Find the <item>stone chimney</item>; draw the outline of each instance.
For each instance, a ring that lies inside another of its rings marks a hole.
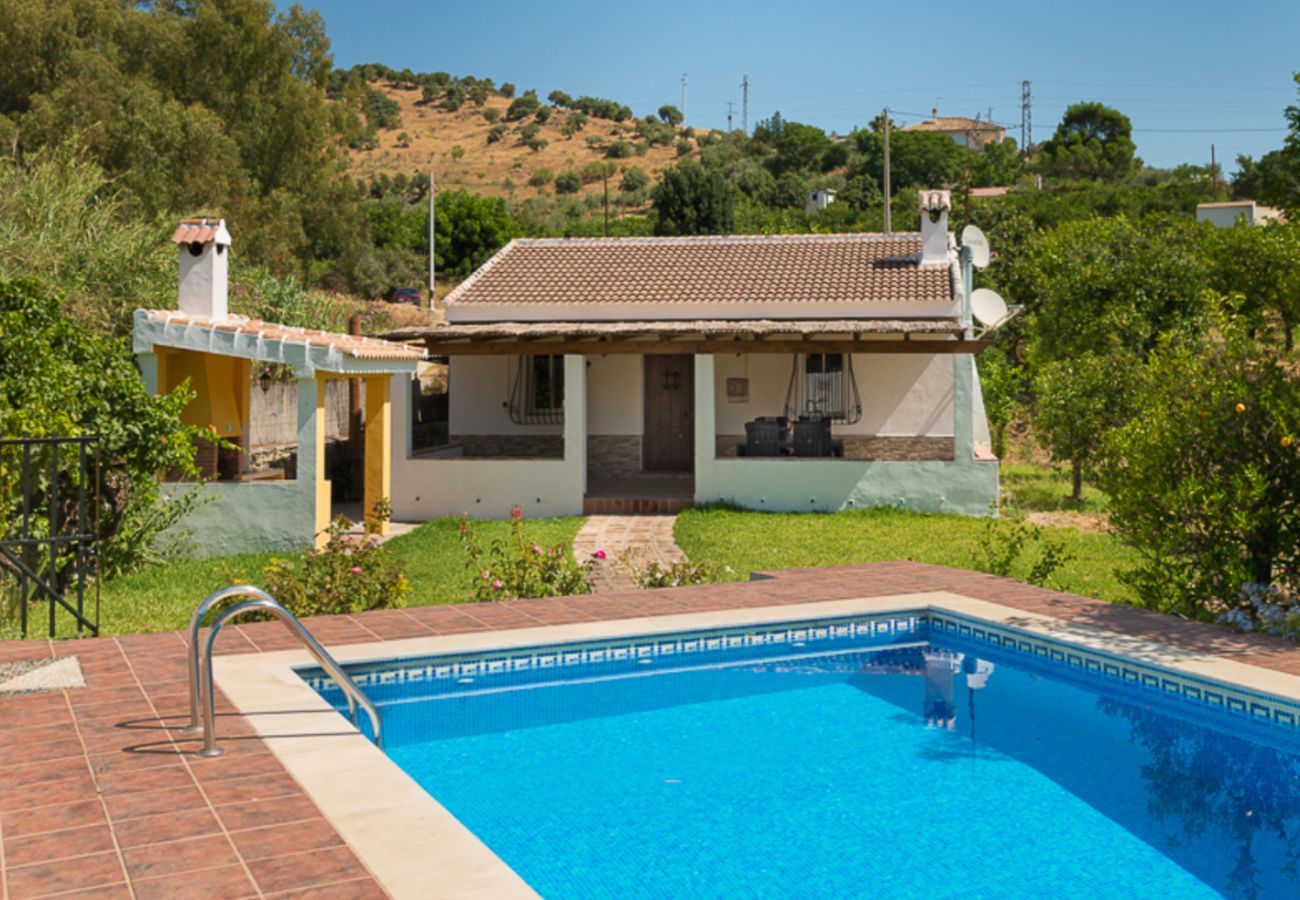
[[[179,309],[186,314],[216,320],[226,319],[228,311],[228,266],[231,237],[222,218],[199,217],[183,220],[170,240],[179,247]]]
[[[948,218],[951,207],[950,192],[945,190],[922,190],[919,194],[919,202],[922,242],[921,265],[949,265],[949,243]]]

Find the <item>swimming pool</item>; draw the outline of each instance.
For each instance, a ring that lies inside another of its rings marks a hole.
[[[1290,701],[1130,662],[1124,658],[952,615],[919,611],[350,665],[348,670],[383,710],[388,756],[544,897],[1106,896],[1295,896],[1300,889],[1293,867],[1300,853],[1300,708]],[[300,674],[337,708],[344,701],[319,670],[301,669]]]

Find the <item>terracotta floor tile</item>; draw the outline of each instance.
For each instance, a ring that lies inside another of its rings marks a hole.
[[[52,765],[73,765],[62,761],[72,757],[84,756],[84,750],[81,740],[71,730],[61,730],[59,736],[42,744],[30,744],[10,745],[0,742],[0,768],[21,765],[38,761],[45,761]]]
[[[143,767],[127,767],[99,772],[96,776],[101,790],[106,797],[111,795],[139,791],[159,791],[185,787],[196,783],[190,772],[174,756],[167,765]]]
[[[212,898],[237,898],[257,896],[257,892],[242,865],[231,865],[223,867],[186,872],[152,879],[132,881],[137,900],[208,900]]]
[[[206,809],[195,809],[135,819],[113,822],[113,828],[121,848],[137,847],[218,833],[221,829],[212,813]]]
[[[231,832],[230,837],[245,860],[262,859],[343,845],[343,841],[331,825],[323,817],[318,817],[285,825],[277,825],[240,831]]]
[[[259,887],[266,893],[274,893],[368,877],[368,873],[348,848],[344,846],[286,856],[282,856],[249,862],[249,867]]]
[[[208,802],[196,784],[164,790],[146,790],[124,793],[117,793],[105,796],[104,801],[110,819],[115,822],[172,812],[178,812],[206,807]]]
[[[215,806],[220,807],[228,804],[290,796],[297,796],[303,793],[301,787],[289,774],[282,772],[273,772],[254,775],[247,777],[207,783],[204,788],[210,802]]]
[[[39,807],[25,811],[18,815],[6,815],[4,821],[5,840],[31,835],[65,830],[103,823],[106,821],[99,799],[87,799],[71,803]]]
[[[311,819],[319,816],[320,812],[314,803],[305,796],[291,796],[222,806],[217,811],[222,823],[228,830],[233,831]]]
[[[75,866],[61,860],[7,869],[7,884],[10,897],[14,900],[76,890],[82,890],[117,884],[125,881],[120,861],[116,852],[108,852],[77,858]]]
[[[6,866],[20,866],[115,850],[110,828],[106,823],[33,835],[25,837],[5,837],[4,847]]]
[[[30,782],[19,781],[9,782],[0,777],[0,814],[12,813],[37,807],[75,802],[95,793],[95,785],[84,762],[78,761],[77,771],[74,775],[56,781]]]
[[[389,896],[373,880],[368,878],[318,886],[271,895],[278,900],[382,900]]]
[[[157,877],[195,870],[237,864],[239,860],[227,837],[218,834],[191,839],[126,849],[123,854],[129,876],[134,880]]]

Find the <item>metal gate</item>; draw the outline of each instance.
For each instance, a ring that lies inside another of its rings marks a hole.
[[[57,637],[60,609],[71,616],[78,635],[99,633],[99,594],[95,546],[99,535],[100,444],[98,436],[0,439],[0,603],[16,606],[23,637],[28,636],[30,618],[41,613],[40,603],[47,604],[49,638]],[[93,604],[93,614],[87,611],[88,602]]]

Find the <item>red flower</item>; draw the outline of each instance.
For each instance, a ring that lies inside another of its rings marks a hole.
[[[510,514],[512,519],[521,519],[523,516],[523,512],[520,507],[516,506],[511,509]]]
[[[594,558],[602,560],[606,559],[606,555],[605,551],[601,550],[597,550],[592,554]]]

